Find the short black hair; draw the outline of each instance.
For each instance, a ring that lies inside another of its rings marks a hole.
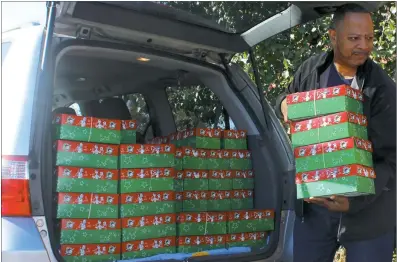
[[[336,29],[336,25],[340,22],[343,21],[344,18],[347,13],[366,13],[370,14],[370,11],[369,11],[361,5],[353,3],[349,3],[341,6],[335,11],[333,17],[330,28],[332,29]]]

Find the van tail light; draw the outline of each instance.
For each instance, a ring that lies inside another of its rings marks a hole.
[[[1,198],[2,202],[1,211],[2,216],[31,216],[31,210],[29,188],[28,162],[28,158],[24,156],[2,156],[2,163],[1,186]]]

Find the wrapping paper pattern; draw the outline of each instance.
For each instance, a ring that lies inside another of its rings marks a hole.
[[[196,190],[201,191],[208,190],[208,171],[206,170],[193,170],[185,169],[183,172],[183,189],[187,191],[192,191]]]
[[[139,240],[123,242],[121,245],[122,253],[122,257],[121,255],[122,260],[142,258],[149,257],[160,254],[171,254],[176,252],[176,237],[165,237],[163,238],[159,238],[143,240]]]
[[[61,231],[60,244],[75,244],[110,243],[119,243],[121,236],[121,223],[120,219],[61,219]]]
[[[231,154],[230,161],[230,169],[235,170],[248,170],[252,169],[251,152],[248,150],[229,150],[230,156]]]
[[[230,149],[239,150],[239,149],[243,150],[247,150],[247,132],[244,130],[223,130],[222,133],[222,148],[225,149]]]
[[[228,211],[232,209],[231,201],[232,191],[224,190],[221,190],[217,191],[209,191],[207,206],[207,210],[210,211]]]
[[[267,232],[251,232],[253,233],[248,233],[228,234],[226,237],[226,244],[227,248],[236,247],[245,247],[260,248],[266,246],[267,242],[267,236],[268,236]]]
[[[178,253],[191,253],[198,252],[215,249],[225,248],[226,242],[226,236],[224,235],[209,235],[207,236],[183,236],[178,238]]]
[[[58,177],[57,184],[56,192],[71,192],[94,193],[101,193],[118,194],[118,179],[119,175],[117,169],[100,169],[88,168],[68,167],[60,166],[56,168],[56,172]]]
[[[218,235],[226,234],[227,214],[223,212],[194,212],[192,213],[187,212],[183,213],[180,213],[177,218],[178,236],[190,236],[213,235]]]
[[[237,233],[262,232],[260,231],[270,231],[274,230],[274,210],[245,210],[243,211],[232,211],[228,213],[228,233],[234,234]]]
[[[111,244],[90,244],[74,245],[76,244],[70,245],[61,245],[61,255],[65,261],[70,262],[82,262],[105,261],[112,261],[119,260],[121,252],[121,247],[120,243],[116,244],[115,242]]]
[[[54,117],[53,121],[54,131],[54,140],[65,140],[80,141],[101,143],[110,144],[120,144],[121,136],[120,130],[121,128],[121,120],[114,120],[90,117],[71,115],[63,114],[59,114]]]
[[[249,189],[254,189],[254,174],[252,170],[245,170],[241,171],[235,171],[234,174],[233,180],[232,187],[234,190]]]
[[[233,188],[233,179],[235,176],[236,171],[230,170],[210,170],[209,173],[208,189],[211,190],[232,190]]]
[[[136,142],[136,132],[138,125],[137,126],[137,121],[133,120],[121,120],[121,144],[135,144]]]
[[[55,142],[54,147],[56,150],[56,166],[71,166],[80,167],[95,168],[118,169],[118,164],[119,146],[107,144],[100,144],[70,141],[63,140],[59,140]]]
[[[363,107],[362,103],[363,99],[363,94],[359,91],[352,88],[346,85],[340,85],[340,86],[318,89],[306,92],[297,93],[286,96],[289,111],[288,116],[289,120],[295,120],[311,118],[324,115],[347,111],[354,113],[363,114]]]
[[[233,190],[230,202],[231,202],[231,206],[233,210],[241,210],[252,209],[254,208],[253,197],[253,190]]]
[[[120,190],[121,193],[146,192],[168,191],[172,191],[175,189],[174,185],[175,175],[175,170],[172,168],[143,168],[141,169],[121,169],[121,173]]]
[[[202,212],[207,211],[208,193],[208,191],[184,191],[183,194],[183,211],[186,212]]]
[[[119,212],[118,213],[119,198],[119,194],[108,194],[86,193],[58,193],[58,199],[57,218],[118,218]]]
[[[122,169],[131,168],[150,168],[173,167],[175,164],[175,146],[171,144],[150,144],[140,145],[128,144],[124,144],[120,146],[120,166]]]

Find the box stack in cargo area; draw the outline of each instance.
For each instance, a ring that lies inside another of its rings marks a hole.
[[[119,203],[118,186],[119,180],[118,163],[119,145],[121,138],[121,121],[61,114],[54,117],[54,142],[57,183],[56,187],[58,204],[57,209],[57,218],[60,219],[61,229],[60,241],[61,245],[60,252],[66,261],[101,260],[120,260],[121,248],[120,240],[121,236],[121,222],[119,218]]]
[[[175,150],[175,146],[171,144],[153,144],[144,145],[130,144],[124,144],[120,146],[120,155],[121,177],[120,183],[121,201],[120,215],[122,219],[122,259],[133,259],[142,258],[159,254],[170,253],[176,253],[176,247],[175,243],[176,231],[175,194],[175,182],[176,173],[174,168]],[[155,142],[167,142],[161,140]]]
[[[375,193],[374,182],[375,174],[372,159],[372,143],[368,141],[367,126],[367,120],[363,113],[363,101],[364,97],[361,92],[346,85],[319,89],[307,92],[298,93],[287,96],[288,112],[288,118],[292,121],[290,126],[296,162],[296,176],[297,198],[322,197],[333,195],[355,196],[373,194]]]

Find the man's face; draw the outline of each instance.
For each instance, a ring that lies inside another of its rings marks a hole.
[[[335,54],[338,59],[345,64],[353,67],[357,67],[363,64],[367,59],[373,49],[373,39],[374,35],[373,30],[373,23],[370,14],[364,13],[347,13],[344,18],[344,20],[339,22],[336,26],[335,30],[330,30],[329,32],[332,44],[334,48]]]

